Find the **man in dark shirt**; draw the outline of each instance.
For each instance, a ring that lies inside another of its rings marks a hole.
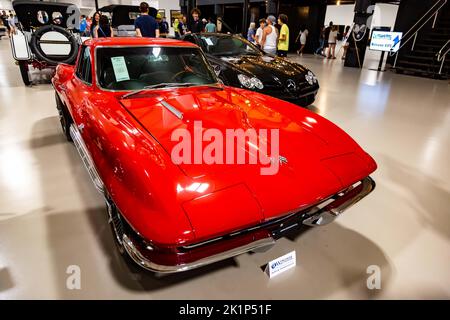
[[[166,17],[162,17],[162,19],[161,17],[159,22],[158,20],[159,25],[160,37],[164,37],[165,39],[169,33],[169,25],[165,18]],[[159,13],[158,15],[160,16]],[[158,19],[158,16],[157,17]]]
[[[159,37],[159,26],[156,20],[152,17],[148,15],[149,10],[149,6],[147,2],[142,2],[139,8],[141,16],[136,19],[135,24],[136,32],[136,36],[141,37]]]
[[[192,18],[189,24],[188,30],[192,33],[199,33],[203,31],[203,24],[200,20],[199,18],[200,14],[200,10],[196,8],[194,8],[191,12]]]

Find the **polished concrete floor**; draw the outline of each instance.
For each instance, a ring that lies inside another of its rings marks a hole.
[[[92,184],[73,146],[64,141],[59,125],[51,86],[46,81],[32,87],[22,86],[18,68],[11,59],[8,40],[0,40],[0,299],[33,298],[72,299],[76,298],[189,299],[234,298],[241,299],[347,299],[450,298],[450,88],[448,82],[343,67],[340,60],[323,60],[314,56],[292,57],[308,66],[318,75],[321,86],[317,101],[311,109],[336,123],[356,139],[378,162],[379,168],[373,176],[378,187],[371,195],[349,210],[336,222],[327,226],[308,230],[279,241],[273,249],[261,254],[247,254],[194,272],[168,277],[157,277],[126,263],[118,256],[107,222],[104,203]],[[292,250],[297,252],[297,267],[270,280],[260,269],[266,262]],[[73,264],[81,269],[81,290],[69,290],[66,285],[67,268]],[[381,269],[381,289],[369,290],[367,286],[367,268],[374,265]]]

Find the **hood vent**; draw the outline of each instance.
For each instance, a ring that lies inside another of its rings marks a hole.
[[[181,120],[183,119],[183,112],[182,112],[167,102],[165,101],[161,101],[161,103],[165,108],[171,112],[177,117]]]

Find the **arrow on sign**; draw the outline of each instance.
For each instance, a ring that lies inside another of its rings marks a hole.
[[[394,43],[390,50],[392,50],[390,51],[394,50],[395,46],[399,43],[400,40],[398,34],[393,41]]]

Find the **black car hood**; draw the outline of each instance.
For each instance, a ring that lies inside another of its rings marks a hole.
[[[284,59],[265,55],[266,56],[255,56],[249,55],[232,57],[226,56],[214,56],[208,55],[214,64],[214,62],[223,66],[230,67],[245,74],[250,74],[255,76],[264,82],[273,80],[273,76],[275,76],[281,80],[290,78],[297,79],[304,76],[308,71],[308,69],[298,64],[290,62]]]

